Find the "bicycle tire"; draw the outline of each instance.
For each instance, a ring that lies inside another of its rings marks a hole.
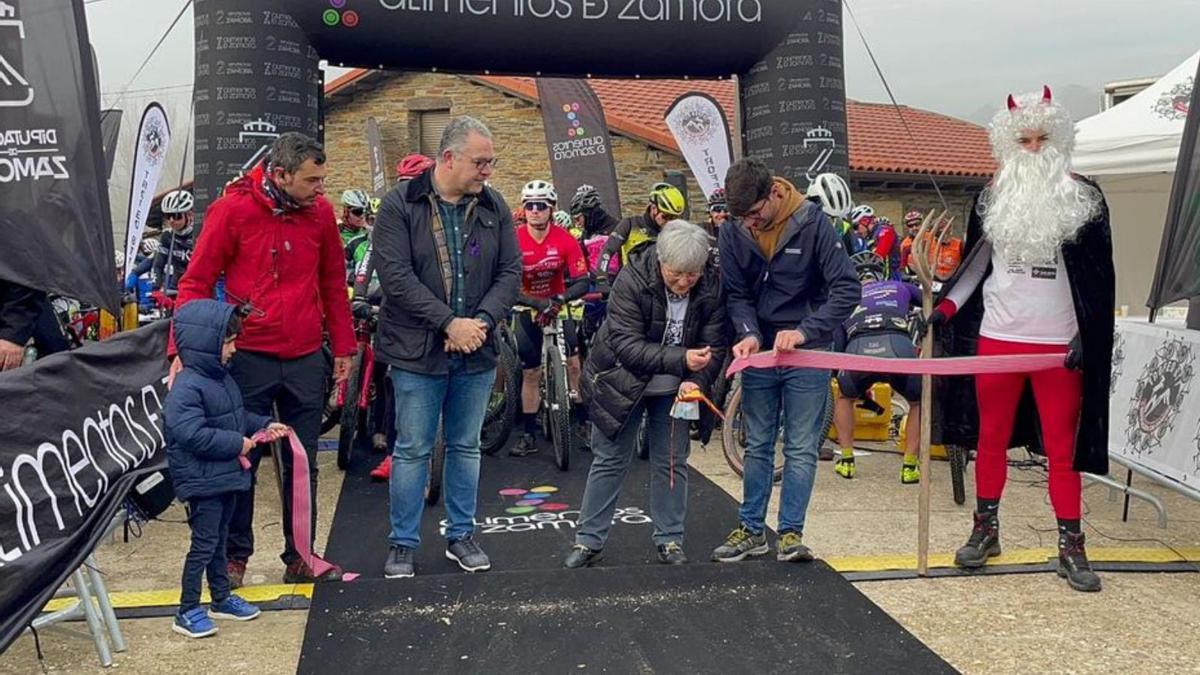
[[[497,346],[498,356],[496,377],[481,433],[481,452],[486,455],[494,455],[506,444],[515,424],[521,400],[522,371],[516,349],[512,342],[511,333],[502,324],[497,333]]]
[[[556,466],[564,472],[569,470],[571,457],[575,442],[575,437],[571,427],[569,390],[565,377],[565,364],[557,351],[551,349],[547,366],[543,375],[547,397],[544,403],[547,410],[547,418],[550,428],[550,437],[553,446]]]
[[[743,392],[739,378],[731,385],[724,413],[725,417],[721,435],[723,453],[727,463],[738,476],[744,476],[744,453],[747,442],[743,424],[741,406]],[[775,451],[776,455],[773,467],[773,481],[778,482],[782,480],[784,466],[782,428],[776,433]],[[826,434],[832,423],[832,409],[831,398],[827,398],[823,415],[823,427]]]
[[[350,372],[347,381],[347,388],[339,420],[340,429],[338,438],[337,459],[337,465],[339,469],[346,470],[352,458],[354,441],[359,429],[360,420],[359,409],[357,404],[363,384],[361,376],[363,368],[364,351],[360,345],[357,355],[353,359]]]
[[[950,462],[953,497],[955,504],[961,506],[966,502],[965,482],[965,475],[967,459],[967,451],[964,447],[957,445],[947,445],[947,452]]]
[[[444,438],[442,429],[440,425],[432,450],[425,499],[425,503],[429,506],[434,506],[438,504],[442,489],[446,452]]]

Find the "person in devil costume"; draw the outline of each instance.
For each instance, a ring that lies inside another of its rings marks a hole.
[[[1034,373],[976,375],[977,419],[945,423],[942,441],[969,445],[977,435],[976,495],[977,505],[971,537],[956,553],[956,565],[978,569],[1000,552],[998,509],[1006,478],[1008,448],[1039,445],[1048,457],[1050,498],[1058,523],[1058,573],[1077,591],[1099,591],[1102,583],[1088,562],[1081,530],[1081,472],[1107,474],[1108,400],[1114,321],[1115,279],[1108,208],[1096,183],[1070,172],[1070,158],[1074,143],[1074,125],[1065,109],[1053,101],[1048,86],[1042,92],[1008,97],[1008,106],[991,121],[990,140],[1000,168],[978,199],[969,219],[966,258],[929,319],[932,325],[945,327],[951,336],[951,351],[966,354],[975,339],[979,356],[1062,353],[1063,367]],[[970,399],[952,385],[943,388],[948,416]]]

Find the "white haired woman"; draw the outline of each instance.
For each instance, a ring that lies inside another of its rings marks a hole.
[[[594,428],[591,439],[593,458],[584,495],[576,541],[565,562],[567,568],[587,567],[599,560],[608,535],[622,483],[632,457],[644,412],[649,431],[649,449],[651,465],[650,512],[659,561],[668,565],[687,562],[682,547],[688,476],[687,463],[690,443],[687,420],[672,416],[676,401],[689,392],[709,390],[718,375],[727,348],[724,327],[726,316],[718,276],[710,259],[710,238],[701,227],[678,219],[667,224],[654,245],[632,260],[617,278],[609,300],[608,317],[598,333],[592,353],[584,367],[581,387]]]

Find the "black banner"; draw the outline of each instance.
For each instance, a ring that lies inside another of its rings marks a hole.
[[[380,130],[377,120],[373,117],[369,117],[366,122],[366,133],[368,146],[371,183],[371,197],[382,199],[388,188],[386,163]]]
[[[8,0],[0,5],[0,243],[0,279],[75,298],[119,314],[119,298],[99,115],[99,97],[81,0]]]
[[[1154,310],[1179,300],[1200,298],[1200,85],[1200,65],[1194,82],[1170,199],[1166,222],[1159,250],[1159,257],[1147,306]],[[1200,311],[1200,303],[1192,302],[1193,312]],[[1200,318],[1189,314],[1189,323],[1193,323]]]
[[[72,351],[46,357],[33,365],[0,374],[0,401],[4,401],[4,414],[0,416],[0,653],[10,644],[100,541],[129,488],[144,474],[165,467],[161,413],[165,401],[166,347],[168,325],[165,321]]]
[[[302,26],[319,52],[333,64],[374,68],[391,67],[442,72],[536,74],[542,76],[575,77],[587,75],[626,77],[728,76],[746,71],[794,26],[811,3],[798,0],[386,0],[348,1],[276,0]]]
[[[299,131],[315,138],[319,136],[318,119],[320,80],[317,57],[300,26],[286,13],[274,10],[275,2],[248,3],[244,0],[195,0],[194,15],[196,48],[195,99],[195,192],[198,219],[227,182],[253,166],[277,136],[285,132]]]
[[[106,168],[105,175],[106,179],[110,178],[113,169],[117,144],[119,137],[123,115],[123,111],[119,109],[108,109],[101,112],[101,142],[104,155]]]
[[[795,5],[803,7],[803,16],[785,40],[749,71],[740,81],[742,119],[743,155],[766,161],[775,174],[789,179],[803,191],[818,173],[834,172],[848,179],[847,135],[843,73],[842,18],[840,0],[808,0]]]
[[[560,208],[568,205],[571,197],[580,185],[589,184],[595,187],[607,212],[618,216],[621,212],[620,199],[609,133],[601,102],[586,81],[578,79],[544,78],[539,77],[536,82],[541,108],[545,138],[550,160],[553,182],[559,195]]]

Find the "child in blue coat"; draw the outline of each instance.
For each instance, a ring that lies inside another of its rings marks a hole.
[[[167,458],[177,497],[187,504],[192,543],[183,568],[180,606],[172,629],[193,639],[217,633],[212,619],[254,620],[260,610],[231,592],[226,566],[226,539],[237,493],[251,489],[251,476],[242,459],[256,444],[249,437],[264,429],[271,441],[283,437],[289,432],[287,427],[245,410],[240,391],[227,369],[241,324],[233,305],[206,299],[192,301],[180,308],[174,319],[174,336],[183,367],[166,398],[164,417]],[[207,573],[212,602],[209,611],[200,606],[202,576]]]

